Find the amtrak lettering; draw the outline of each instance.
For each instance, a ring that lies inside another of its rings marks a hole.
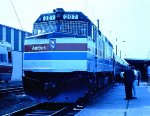
[[[50,47],[49,49],[49,44],[35,44],[33,45],[25,45],[25,50],[26,52],[35,51],[49,51]]]
[[[32,50],[35,51],[43,51],[47,50],[46,46],[32,46]]]

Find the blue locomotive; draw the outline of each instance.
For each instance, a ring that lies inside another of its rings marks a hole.
[[[66,12],[61,8],[57,8],[51,13],[41,14],[35,22],[33,26],[33,31],[32,36],[26,38],[24,42],[24,54],[23,67],[24,75],[22,79],[24,88],[26,94],[36,99],[41,101],[56,102],[74,102],[83,97],[91,95],[106,85],[114,81],[115,74],[120,71],[116,65],[120,66],[114,56],[113,50],[113,46],[110,42],[97,27],[93,24],[91,20],[81,12]],[[121,64],[121,66],[128,66],[127,62],[126,64]]]

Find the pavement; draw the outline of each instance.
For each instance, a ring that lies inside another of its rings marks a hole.
[[[150,87],[146,82],[142,82],[141,81],[140,86],[136,86],[137,94],[137,99],[128,100],[124,100],[125,96],[125,89],[123,84],[120,84],[116,85],[112,88],[103,94],[104,95],[98,96],[94,99],[82,110],[75,115],[76,116],[150,116]]]

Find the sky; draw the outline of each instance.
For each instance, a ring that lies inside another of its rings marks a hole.
[[[95,25],[98,18],[100,21],[100,29],[104,35],[108,38],[113,45],[114,47],[114,53],[116,50],[116,44],[117,46],[117,52],[120,57],[120,50],[121,52],[121,57],[123,58],[146,59],[150,59],[150,45],[149,47],[150,41],[150,0],[0,0],[0,12],[1,16],[0,20],[0,24],[6,25],[12,27],[26,31],[31,32],[32,32],[32,28],[33,24],[38,17],[42,14],[44,13],[51,12],[56,8],[62,8],[66,11],[81,11],[93,21]],[[19,20],[19,22],[17,18],[17,17],[18,15]],[[16,13],[15,14],[14,7],[16,11]]]

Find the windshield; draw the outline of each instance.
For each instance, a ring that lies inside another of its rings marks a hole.
[[[68,33],[82,35],[87,36],[88,34],[88,22],[80,21],[68,21],[62,20],[64,21],[60,20],[62,21],[51,21],[45,22],[35,23],[34,26],[33,31],[33,35],[37,35],[42,34],[53,32],[59,32]]]

